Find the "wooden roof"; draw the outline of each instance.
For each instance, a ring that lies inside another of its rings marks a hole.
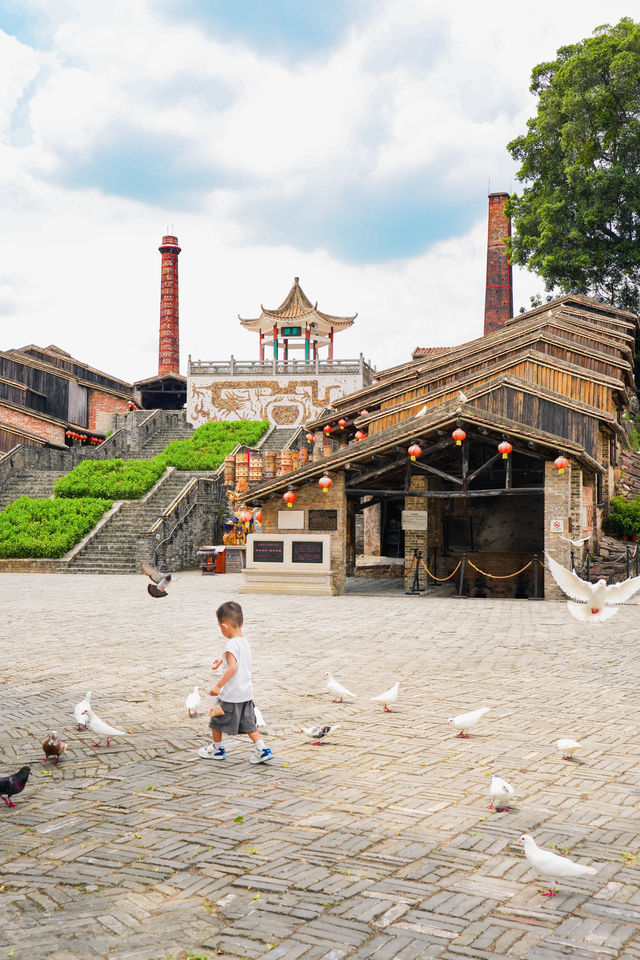
[[[244,319],[239,317],[241,323],[246,329],[271,333],[274,323],[280,323],[285,322],[292,325],[309,326],[315,324],[319,333],[327,333],[330,329],[339,330],[345,329],[352,325],[358,313],[351,316],[336,316],[318,310],[317,303],[313,304],[306,295],[299,284],[299,278],[295,276],[293,285],[284,301],[277,308],[269,309],[261,305],[261,315],[254,319]]]

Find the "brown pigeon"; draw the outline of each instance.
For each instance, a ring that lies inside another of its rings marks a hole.
[[[155,598],[165,597],[168,595],[165,588],[171,581],[172,577],[171,573],[163,574],[150,564],[144,562],[140,562],[140,566],[143,573],[151,579],[152,583],[147,586],[148,593]]]
[[[53,730],[42,745],[45,755],[45,759],[40,762],[45,763],[52,757],[55,757],[54,763],[57,764],[62,754],[66,752],[67,748],[67,744],[62,741],[58,736],[57,731]]]

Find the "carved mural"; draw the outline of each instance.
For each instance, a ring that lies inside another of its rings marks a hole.
[[[187,415],[190,423],[197,425],[213,420],[254,419],[266,419],[277,426],[298,426],[313,418],[340,396],[362,388],[360,376],[347,376],[323,379],[292,379],[285,377],[246,379],[219,379],[203,376],[189,377],[188,386]]]

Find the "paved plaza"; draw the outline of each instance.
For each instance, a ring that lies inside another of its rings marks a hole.
[[[571,620],[563,603],[358,595],[327,598],[237,596],[238,576],[203,577],[191,572],[177,575],[168,599],[153,601],[143,577],[2,575],[0,776],[30,762],[34,771],[14,810],[0,805],[0,958],[151,960],[204,957],[330,960],[403,960],[481,958],[640,960],[640,631],[637,606],[629,605],[607,623],[590,627]],[[184,700],[194,685],[211,686],[210,661],[222,648],[215,621],[215,608],[223,599],[239,599],[245,610],[245,634],[252,639],[256,701],[267,719],[274,762],[252,767],[248,737],[231,740],[224,763],[196,759],[195,750],[207,740],[206,716],[187,719]],[[558,896],[547,901],[515,840],[526,831],[540,844],[599,868],[596,877],[560,882]],[[91,748],[96,735],[74,729],[72,710],[89,689],[96,714],[131,733],[106,748]],[[517,789],[516,810],[501,815],[487,809],[490,772],[503,774]],[[469,740],[455,739],[447,717],[483,705],[492,707]],[[69,744],[68,756],[57,766],[40,764],[41,742],[55,728]],[[318,721],[342,724],[331,741],[314,747],[298,735],[300,725]],[[327,669],[359,696],[354,704],[332,704],[322,678]],[[562,761],[553,742],[564,735],[584,743],[580,761]],[[369,699],[401,679],[399,703],[389,715]]]

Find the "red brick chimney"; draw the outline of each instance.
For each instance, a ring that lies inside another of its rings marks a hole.
[[[484,331],[485,335],[497,330],[506,320],[513,316],[513,298],[512,269],[508,261],[503,240],[511,235],[511,222],[504,212],[504,206],[509,197],[509,193],[493,193],[489,195],[488,226],[488,239]]]
[[[179,301],[178,278],[178,256],[181,251],[177,237],[168,235],[163,237],[159,250],[162,256],[161,273],[161,293],[160,316],[159,349],[158,374],[169,372],[174,373],[179,373]]]

